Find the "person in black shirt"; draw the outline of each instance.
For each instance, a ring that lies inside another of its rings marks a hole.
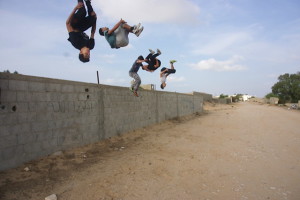
[[[157,53],[156,53],[151,49],[149,49],[150,53],[145,59],[145,62],[149,64],[148,65],[144,65],[143,68],[143,70],[150,71],[148,72],[153,72],[158,68],[161,66],[161,61],[156,57],[160,55],[161,55],[161,51],[158,49],[157,48]]]
[[[90,58],[90,50],[94,48],[95,44],[94,36],[96,29],[96,25],[97,17],[91,5],[91,0],[84,0],[88,11],[88,16],[86,16],[86,10],[84,5],[83,0],[78,0],[78,3],[71,13],[66,22],[66,26],[69,33],[69,37],[68,40],[76,49],[80,50],[79,56],[79,60],[83,62],[89,62]],[[83,32],[85,31],[91,27],[91,35],[90,37],[86,34]]]

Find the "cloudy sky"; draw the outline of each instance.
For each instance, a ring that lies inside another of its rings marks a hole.
[[[127,73],[135,59],[140,55],[147,56],[149,48],[155,49],[159,48],[162,52],[160,59],[163,67],[169,67],[169,59],[175,59],[179,61],[175,64],[177,71],[175,75],[170,74],[165,91],[188,92],[196,91],[209,93],[215,95],[241,93],[262,97],[271,91],[272,85],[277,82],[277,76],[286,73],[295,73],[300,71],[300,0],[153,0],[91,0],[98,17],[97,28],[105,26],[111,27],[122,18],[131,25],[141,22],[145,28],[139,38],[133,34],[129,35],[130,43],[127,47],[118,49],[111,49],[103,37],[96,33],[96,46],[91,52],[91,62],[82,64],[78,59],[78,51],[67,41],[68,35],[65,25],[65,21],[77,3],[75,0],[64,1],[60,0],[0,0],[0,56],[0,71],[8,70],[12,72],[16,71],[21,74],[93,83],[97,82],[97,70],[100,75],[100,83],[104,84],[128,87],[131,80]],[[160,90],[159,70],[152,73],[140,70],[142,84],[155,84],[157,89]]]

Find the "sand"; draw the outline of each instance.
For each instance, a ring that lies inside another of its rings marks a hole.
[[[246,102],[227,105],[205,103],[205,113],[168,121],[128,133],[94,144],[49,156],[38,160],[27,163],[18,168],[5,171],[0,173],[0,200],[43,199],[52,194],[56,194],[59,200],[139,200],[158,199],[171,200],[175,199],[232,200],[255,200],[280,199],[300,200],[300,111],[273,106]]]

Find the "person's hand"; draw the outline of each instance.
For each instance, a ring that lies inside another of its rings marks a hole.
[[[128,23],[126,21],[121,18],[120,22],[123,23]]]

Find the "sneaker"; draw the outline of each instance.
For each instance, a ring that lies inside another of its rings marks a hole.
[[[134,91],[133,87],[129,87],[129,89],[132,93]]]
[[[143,26],[137,30],[135,34],[138,38],[139,36],[143,30],[145,28]]]
[[[155,52],[151,49],[149,49],[149,50],[151,54],[155,54]]]
[[[159,49],[158,50],[157,48],[157,52],[160,56],[161,52]]]
[[[137,23],[139,24],[133,26],[134,28],[132,32],[135,34],[137,32],[141,25],[141,23]]]
[[[137,97],[139,97],[139,94],[138,96],[137,91],[133,91],[133,94]]]
[[[172,64],[178,61],[174,60],[170,60],[171,65]]]

